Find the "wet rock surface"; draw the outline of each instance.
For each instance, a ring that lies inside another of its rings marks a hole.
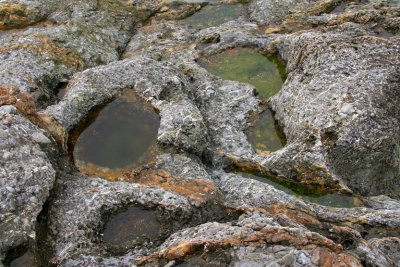
[[[398,266],[400,246],[399,121],[400,48],[398,34],[400,8],[392,1],[160,1],[114,1],[2,1],[0,8],[0,266],[36,265],[41,266],[390,266]],[[108,142],[98,141],[84,148],[98,158],[108,157],[115,165],[93,164],[89,170],[81,167],[70,155],[79,138],[86,139],[84,146],[101,132],[91,127],[89,138],[82,134],[82,125],[102,123],[99,111],[112,109],[116,119],[107,116],[102,124],[112,140],[111,150],[102,153]],[[267,127],[276,140],[282,140],[282,147],[268,141],[259,148],[247,133],[265,113],[274,115]],[[205,67],[204,61],[210,62],[227,53],[234,59],[226,62],[229,74],[241,68],[248,78],[227,76]],[[247,62],[240,59],[240,51],[248,51],[266,60],[259,52],[274,58],[270,69],[257,65],[246,70]],[[265,95],[253,79],[266,80],[270,70],[279,78],[279,86]],[[152,111],[159,121],[155,128],[145,129],[147,121],[128,117],[135,112]],[[134,148],[145,144],[149,157],[131,166]],[[215,18],[216,24],[207,25],[208,15],[201,15],[214,9],[226,12],[227,17]],[[127,93],[143,101],[132,109],[125,106]],[[350,206],[330,199],[331,195],[354,201]],[[135,123],[135,128],[114,126],[126,115],[128,121],[119,125]],[[141,137],[130,145],[129,141],[130,131]],[[315,204],[309,191],[326,200]],[[118,159],[109,151],[116,148],[126,149],[117,153]],[[274,183],[269,183],[255,177],[272,177]],[[286,63],[285,73],[279,67],[276,62]],[[149,147],[146,141],[151,135],[153,140]],[[194,20],[199,27],[184,22]],[[300,198],[295,192],[300,190],[305,196]]]

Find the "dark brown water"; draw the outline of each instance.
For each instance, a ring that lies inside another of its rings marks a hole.
[[[114,245],[120,245],[129,242],[139,242],[144,239],[149,240],[160,238],[161,226],[157,219],[154,211],[147,210],[137,207],[131,207],[126,211],[119,214],[112,218],[106,225],[105,230],[103,234],[103,238],[105,241]]]
[[[34,255],[31,251],[27,251],[21,256],[15,259],[10,262],[9,267],[33,267],[37,266],[36,263]]]
[[[150,147],[156,144],[158,130],[160,121],[159,117],[150,105],[137,97],[133,90],[127,90],[123,95],[112,102],[102,109],[92,123],[86,127],[77,140],[75,145],[73,154],[76,164],[80,169],[84,169],[86,165],[93,165],[113,169],[123,168],[137,164],[142,163]]]

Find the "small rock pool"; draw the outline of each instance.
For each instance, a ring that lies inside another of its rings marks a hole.
[[[200,60],[199,64],[207,69],[211,73],[224,79],[237,81],[250,84],[256,88],[258,95],[261,99],[266,100],[277,93],[281,88],[286,78],[284,65],[278,62],[277,58],[267,57],[249,48],[237,48],[227,50],[221,53],[205,59]],[[254,124],[248,132],[248,138],[253,147],[257,152],[274,151],[279,150],[285,143],[283,134],[276,123],[270,110],[265,108],[264,112],[260,114]]]
[[[162,227],[158,220],[154,211],[149,210],[139,207],[131,207],[124,211],[114,216],[106,223],[104,232],[103,233],[103,240],[112,246],[133,246],[140,243],[147,242],[158,239],[162,234]]]
[[[80,171],[90,175],[98,175],[103,177],[107,172],[136,167],[147,162],[156,148],[158,130],[160,123],[160,119],[158,115],[154,110],[152,106],[137,96],[133,90],[126,90],[122,94],[113,101],[98,111],[79,129],[76,132],[72,138],[74,143],[73,156],[76,165]]]

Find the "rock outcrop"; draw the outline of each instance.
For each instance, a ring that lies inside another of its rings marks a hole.
[[[0,266],[7,265],[27,251],[34,253],[36,266],[270,266],[398,266],[400,243],[400,155],[399,151],[400,83],[399,6],[389,1],[274,1],[163,1],[159,0],[17,1],[0,2]],[[161,116],[156,144],[148,160],[140,166],[96,172],[105,176],[91,175],[77,169],[73,160],[74,137],[100,110],[127,90],[131,90]],[[254,86],[236,81],[225,80],[210,73],[199,61],[234,48],[245,48],[269,55],[286,64],[286,80],[280,92],[269,99],[262,99]],[[287,145],[277,151],[255,151],[246,134],[259,114],[270,108],[284,136]],[[112,219],[131,209],[144,210],[161,230],[151,239],[146,238],[141,216],[133,216],[139,229],[123,228],[140,236],[137,240],[111,243],[105,239],[104,234]],[[197,29],[185,25],[184,18],[202,10],[205,5],[242,3],[249,13],[217,26]],[[328,193],[353,199],[351,207],[333,207],[309,202],[307,198],[281,190],[276,184],[319,196]],[[244,172],[260,176],[258,180],[250,179]],[[56,97],[62,87],[66,95]],[[275,182],[266,183],[268,177]]]

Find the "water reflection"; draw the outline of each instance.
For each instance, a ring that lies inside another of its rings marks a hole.
[[[137,207],[132,207],[128,209],[128,210],[117,215],[107,222],[103,235],[103,239],[108,242],[114,245],[120,245],[129,242],[139,242],[145,240],[150,240],[155,239],[160,237],[161,233],[161,226],[157,219],[154,211],[152,211]]]
[[[262,98],[266,99],[277,93],[282,87],[284,80],[280,66],[274,63],[272,59],[264,56],[254,50],[246,48],[238,48],[236,49],[230,49],[206,59],[200,60],[199,64],[207,69],[209,72],[228,80],[232,80],[252,84],[257,90],[257,91]]]
[[[73,153],[76,165],[82,170],[89,167],[94,168],[93,165],[102,168],[116,169],[128,167],[143,163],[152,147],[156,144],[158,130],[160,121],[159,117],[155,112],[150,105],[146,103],[137,96],[133,90],[126,90],[123,95],[107,105],[98,113],[77,138]]]

